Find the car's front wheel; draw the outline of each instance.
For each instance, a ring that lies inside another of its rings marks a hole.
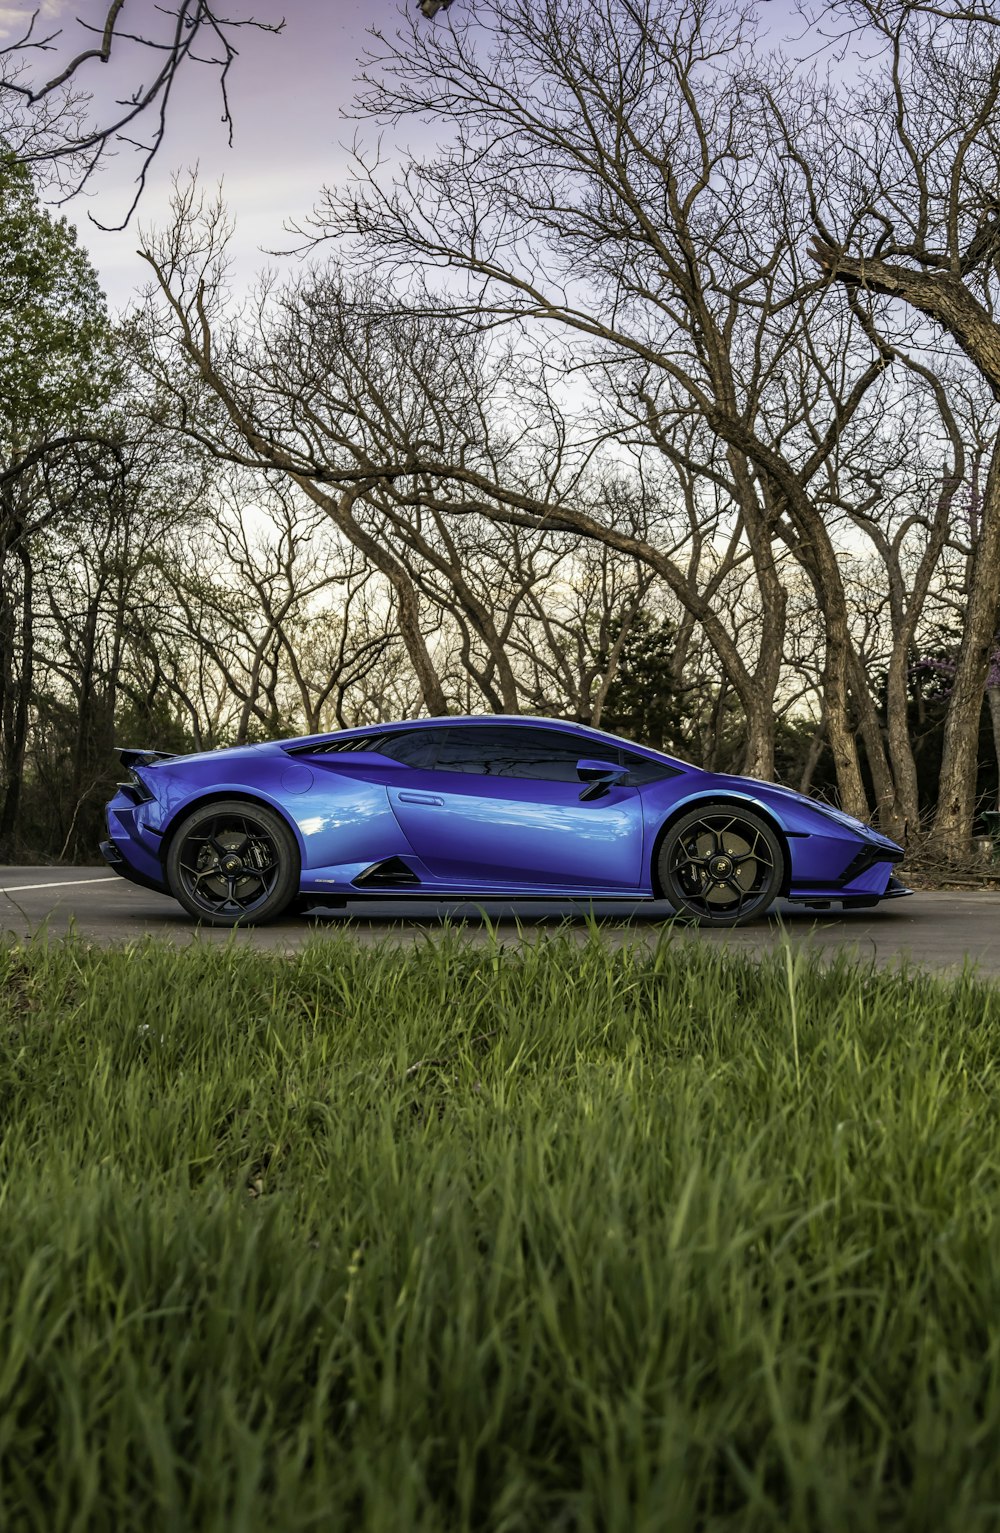
[[[291,904],[299,889],[300,861],[294,834],[280,816],[265,806],[237,800],[211,802],[193,810],[179,826],[170,843],[166,861],[167,882],[173,895],[190,914],[206,925],[230,927],[240,924],[259,924],[276,918]]]
[[[732,927],[763,916],[783,886],[785,875],[785,856],[780,840],[768,822],[748,809],[722,804],[705,804],[686,813],[668,830],[659,850],[657,870],[662,893],[680,915],[703,925]]]

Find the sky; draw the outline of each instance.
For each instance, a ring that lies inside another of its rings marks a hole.
[[[261,246],[286,247],[295,242],[281,228],[286,218],[307,215],[323,184],[343,178],[349,157],[340,146],[350,141],[357,125],[340,119],[338,107],[350,105],[357,57],[365,45],[365,29],[376,22],[391,30],[399,17],[401,0],[228,0],[222,11],[232,16],[254,15],[262,21],[287,20],[279,37],[247,29],[239,34],[240,54],[230,74],[229,93],[235,129],[232,149],[223,122],[215,70],[195,69],[188,74],[170,103],[166,138],[152,166],[140,206],[128,230],[102,234],[87,217],[88,210],[105,223],[120,222],[130,202],[138,157],[126,147],[97,176],[92,196],[76,198],[64,208],[94,260],[113,311],[122,308],[149,276],[137,253],[136,218],[142,227],[167,221],[171,173],[198,166],[199,179],[210,188],[223,178],[225,198],[237,220],[233,247],[237,278],[248,280],[258,266],[280,264],[258,253]],[[42,22],[49,30],[62,25],[66,55],[93,44],[73,20],[102,21],[108,0],[43,0]],[[11,38],[35,6],[14,0],[0,0],[0,37]],[[152,13],[152,0],[131,0],[122,18],[137,29],[141,18]],[[91,89],[99,79],[103,98],[111,97],[114,90],[102,65],[90,65],[86,77]],[[149,63],[138,73],[133,50],[130,86],[149,77]]]
[[[167,223],[171,175],[197,166],[200,182],[211,189],[222,179],[224,196],[237,225],[231,249],[236,287],[247,286],[259,267],[283,265],[260,249],[288,249],[296,240],[282,228],[287,219],[307,216],[323,185],[343,179],[348,167],[347,145],[358,129],[373,136],[374,127],[343,120],[339,109],[349,107],[367,28],[375,24],[391,32],[412,0],[227,0],[223,12],[270,22],[285,18],[285,29],[278,37],[247,28],[239,34],[240,55],[231,70],[229,90],[234,127],[234,145],[228,146],[215,70],[188,70],[170,102],[165,140],[152,166],[137,214],[124,232],[103,233],[88,219],[88,211],[107,224],[120,222],[132,198],[138,157],[123,147],[94,180],[92,194],[74,199],[64,208],[93,258],[113,312],[121,311],[148,280],[148,270],[137,254],[137,228]],[[36,4],[42,6],[38,27],[64,32],[50,59],[67,58],[94,42],[75,21],[103,22],[109,0],[0,0],[0,41],[17,35]],[[150,78],[149,52],[124,49],[120,68],[89,65],[84,80],[105,101]],[[793,0],[764,0],[773,29],[787,33]],[[154,0],[129,0],[122,22],[135,29],[154,12]],[[421,132],[421,147],[432,145],[435,131],[407,126],[408,143]]]

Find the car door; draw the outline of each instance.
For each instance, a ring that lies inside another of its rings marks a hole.
[[[540,890],[635,890],[641,885],[642,813],[640,797],[634,786],[612,786],[598,796],[580,798],[586,785],[577,777],[576,760],[601,753],[572,732],[527,725],[465,723],[445,728],[436,737],[433,763],[407,773],[405,782],[388,784],[389,801],[413,850],[437,880],[466,887],[514,887]]]

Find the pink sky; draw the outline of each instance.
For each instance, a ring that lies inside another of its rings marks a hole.
[[[235,126],[233,147],[229,149],[212,70],[192,70],[170,103],[167,136],[150,172],[147,187],[132,225],[120,233],[102,233],[87,219],[88,208],[105,224],[120,221],[132,197],[133,152],[125,147],[95,180],[93,196],[76,199],[65,208],[96,264],[113,310],[122,308],[147,280],[147,270],[136,254],[136,218],[142,226],[166,221],[171,174],[198,165],[200,178],[209,188],[224,178],[224,195],[237,224],[233,248],[237,284],[249,281],[256,269],[269,262],[259,247],[279,248],[292,242],[282,228],[285,219],[307,215],[323,183],[341,179],[348,165],[342,144],[351,140],[357,125],[340,119],[339,109],[350,105],[357,58],[366,44],[365,31],[374,23],[391,32],[403,6],[416,0],[230,0],[229,13],[287,22],[280,37],[247,30],[240,35],[241,54],[230,75],[230,98]],[[93,23],[104,18],[108,0],[41,0],[46,31],[63,24],[66,52],[93,44],[73,21],[78,16]],[[39,0],[0,0],[0,37],[11,37]],[[148,54],[137,68],[133,51],[130,71],[119,75],[118,94],[149,78]],[[793,0],[763,0],[776,30],[786,31]],[[90,88],[115,95],[115,74],[93,66],[86,78]],[[130,0],[128,24],[138,30],[142,19],[152,14],[153,0]],[[400,131],[413,141],[413,125]],[[433,130],[426,128],[426,143],[433,142]]]
[[[277,37],[247,29],[239,35],[240,56],[230,74],[229,91],[235,128],[233,147],[229,149],[213,70],[192,70],[170,103],[167,136],[149,174],[146,191],[130,227],[119,233],[101,233],[87,218],[88,209],[104,223],[119,222],[132,198],[133,152],[125,146],[94,181],[94,195],[73,200],[65,209],[93,257],[113,309],[121,308],[148,276],[136,253],[135,218],[143,225],[166,220],[171,173],[199,164],[199,177],[210,187],[224,177],[224,194],[238,225],[234,245],[238,275],[246,280],[265,260],[258,247],[288,243],[281,226],[287,217],[307,214],[323,182],[339,179],[347,165],[340,144],[351,139],[355,126],[339,119],[338,108],[351,102],[356,59],[365,42],[365,29],[375,21],[392,28],[399,10],[395,0],[231,0],[230,15],[255,15],[262,20],[286,19],[285,31]],[[46,31],[62,24],[66,52],[93,45],[73,22],[76,15],[93,24],[104,17],[107,0],[44,0]],[[0,0],[0,36],[10,38],[35,6],[18,0]],[[113,72],[92,66],[86,77],[88,87],[110,96],[116,93]],[[129,4],[131,27],[151,12],[152,0]],[[149,63],[137,73],[132,52],[129,88],[149,78]]]

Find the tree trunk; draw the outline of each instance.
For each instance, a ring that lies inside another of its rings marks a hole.
[[[747,737],[742,762],[742,771],[745,775],[773,782],[775,766],[775,748],[773,698],[773,689],[768,692],[765,687],[754,699],[754,706],[747,710],[746,721]]]
[[[861,774],[855,735],[850,723],[847,681],[848,637],[831,613],[827,613],[827,654],[823,680],[823,698],[827,737],[833,757],[841,806],[844,811],[861,819],[868,819],[869,808]]]
[[[827,739],[832,753],[841,808],[861,819],[868,819],[869,808],[860,768],[855,732],[851,722],[849,704],[849,679],[853,650],[846,599],[834,552],[825,531],[809,506],[799,508],[800,529],[804,523],[806,535],[801,535],[795,552],[811,581],[823,620],[826,651],[822,682],[822,703]]]
[[[860,729],[873,782],[879,826],[892,839],[900,840],[905,834],[906,815],[902,803],[903,796],[898,779],[890,766],[883,741],[881,724],[864,669],[852,645],[851,663],[852,691],[859,714]],[[915,804],[916,772],[913,766],[912,783]],[[903,760],[902,765],[905,773],[907,763]]]
[[[5,736],[3,743],[4,790],[0,810],[0,859],[7,859],[13,855],[22,792],[29,717],[29,703],[33,682],[33,664],[34,656],[32,618],[33,596],[32,569],[27,551],[19,544],[14,551],[22,566],[22,610],[20,656],[16,658],[13,651],[17,636],[13,605],[10,604],[10,629],[9,638],[12,648],[6,675],[12,694],[6,699]]]
[[[888,668],[886,713],[888,745],[895,783],[895,827],[884,826],[886,833],[902,843],[919,831],[919,797],[917,769],[910,737],[906,683],[906,666],[910,652],[897,644],[891,654]]]
[[[991,686],[986,689],[990,710],[995,755],[998,769],[998,777],[1000,777],[1000,686]],[[998,782],[998,793],[995,807],[1000,811],[1000,782]]]
[[[761,627],[759,656],[753,675],[747,715],[747,741],[742,762],[744,774],[770,781],[774,780],[775,758],[774,702],[783,662],[788,597],[775,560],[775,517],[773,507],[763,502],[745,454],[730,445],[727,455],[737,492],[761,596]]]
[[[798,786],[798,791],[803,794],[809,794],[811,789],[812,781],[826,741],[825,714],[818,723],[811,739],[802,774]]]
[[[947,404],[939,380],[933,379],[941,413],[952,438],[954,456],[951,465],[944,464],[938,498],[927,542],[917,564],[908,601],[897,546],[885,540],[883,546],[888,585],[893,640],[887,668],[886,691],[886,735],[895,786],[896,829],[883,826],[901,844],[920,835],[919,781],[909,719],[908,670],[916,633],[950,525],[955,496],[965,477],[965,454],[961,435]]]
[[[1000,440],[996,441],[985,488],[963,635],[945,724],[937,810],[932,833],[934,844],[948,857],[960,857],[967,851],[972,833],[978,763],[979,724],[992,651],[1000,596]]]
[[[745,700],[747,738],[742,763],[744,774],[773,782],[775,771],[775,744],[774,699],[782,667],[787,597],[771,566],[772,581],[761,580],[762,593],[765,599],[765,611],[761,635],[761,652],[752,680],[749,696]]]

